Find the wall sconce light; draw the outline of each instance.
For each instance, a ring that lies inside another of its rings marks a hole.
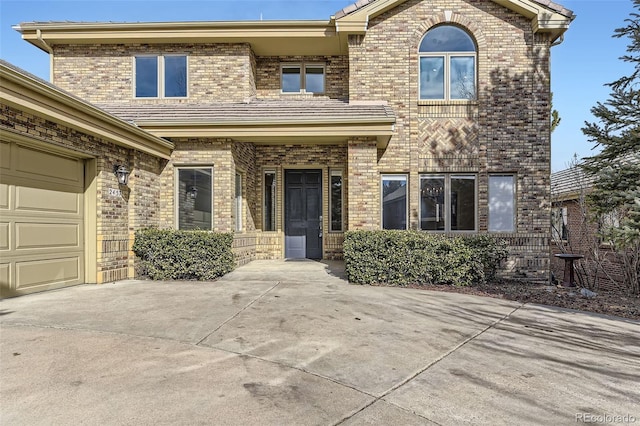
[[[196,199],[197,197],[198,190],[196,186],[191,186],[187,191],[187,196],[192,199]]]
[[[122,185],[127,185],[128,183],[130,172],[124,165],[119,165],[117,164],[113,166],[113,171],[117,178],[119,184]]]

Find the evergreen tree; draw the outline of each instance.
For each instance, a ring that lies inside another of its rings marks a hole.
[[[625,263],[630,262],[625,273],[625,282],[633,292],[638,293],[640,270],[640,68],[640,0],[633,0],[633,8],[639,10],[631,13],[629,18],[625,20],[626,26],[615,30],[614,38],[628,37],[630,41],[626,54],[620,59],[633,65],[633,73],[608,84],[611,89],[608,101],[598,104],[590,110],[598,122],[586,122],[582,131],[595,146],[601,148],[600,152],[593,156],[586,158],[582,166],[586,173],[595,177],[594,189],[589,195],[588,200],[601,225],[600,229],[602,238],[611,243],[621,256],[625,257]]]

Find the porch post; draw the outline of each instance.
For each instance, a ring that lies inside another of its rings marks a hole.
[[[377,143],[375,139],[369,138],[352,138],[348,140],[347,159],[348,199],[348,230],[373,230],[380,229],[380,180],[377,168]]]

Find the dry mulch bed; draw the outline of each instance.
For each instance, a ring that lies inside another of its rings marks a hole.
[[[498,298],[526,303],[530,303],[554,306],[571,309],[584,311],[636,320],[640,320],[640,297],[619,292],[601,291],[596,291],[596,297],[587,297],[581,294],[581,287],[575,287],[569,288],[565,287],[531,283],[513,280],[502,280],[470,287],[443,285],[423,285],[411,287],[429,290],[459,293]]]

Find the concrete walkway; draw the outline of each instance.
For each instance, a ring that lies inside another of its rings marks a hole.
[[[578,312],[481,297],[407,289],[350,285],[343,279],[342,264],[307,261],[255,261],[214,282],[169,282],[127,281],[98,286],[86,285],[1,301],[0,306],[0,425],[77,424],[119,425],[123,424],[320,425],[451,425],[465,423],[495,425],[574,424],[578,421],[623,419],[640,425],[640,323]]]

